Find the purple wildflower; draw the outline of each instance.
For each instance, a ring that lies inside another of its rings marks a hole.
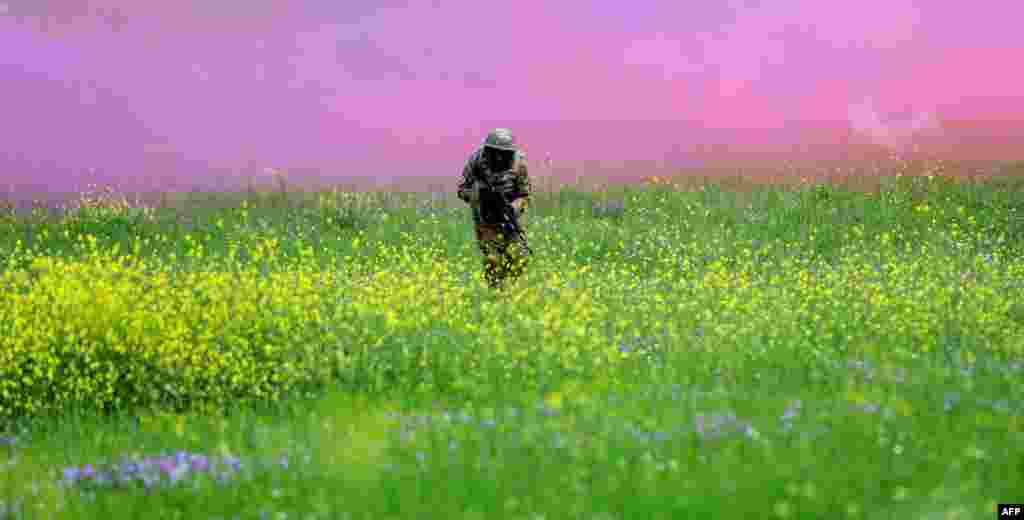
[[[113,480],[113,476],[107,471],[99,471],[96,475],[95,480],[97,484],[103,485],[110,484]]]
[[[802,401],[798,399],[789,403],[785,409],[782,418],[783,420],[788,421],[792,420],[799,414],[802,407]]]
[[[214,467],[214,460],[205,455],[180,451],[171,456],[159,456],[147,457],[139,461],[126,459],[110,465],[103,463],[98,466],[87,464],[81,467],[68,467],[63,469],[63,483],[69,485],[79,484],[87,480],[99,485],[116,486],[140,480],[147,491],[160,484],[164,476],[172,484],[186,479],[189,475],[201,472],[211,472],[219,484],[226,483],[241,466],[241,461],[238,457],[226,455],[218,459],[217,471],[213,471]],[[286,454],[278,460],[281,466],[288,467],[290,462]],[[266,469],[271,469],[275,464],[268,464]]]
[[[80,476],[80,470],[76,467],[69,467],[63,469],[63,475],[65,483],[73,484],[79,480]]]
[[[208,458],[203,455],[194,455],[191,459],[190,463],[192,469],[202,472],[208,471],[210,467],[210,463]]]
[[[226,455],[223,459],[224,464],[228,466],[232,470],[239,471],[241,466],[241,460],[237,457],[230,455]]]
[[[170,475],[176,469],[177,465],[174,459],[168,458],[161,458],[156,461],[155,465],[165,474]]]
[[[138,463],[130,461],[125,461],[121,464],[120,473],[125,476],[130,477],[139,472],[143,467]]]

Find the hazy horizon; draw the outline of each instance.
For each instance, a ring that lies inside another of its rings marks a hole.
[[[1024,13],[1022,3],[994,0],[984,6],[891,0],[827,6],[807,0],[733,1],[687,7],[677,2],[527,2],[487,5],[460,0],[385,3],[248,0],[157,2],[153,0],[0,0],[0,143],[1,183],[63,190],[98,172],[125,183],[174,187],[215,184],[214,176],[253,174],[272,168],[341,177],[354,173],[396,177],[457,175],[462,163],[490,127],[514,128],[535,165],[551,160],[575,175],[605,175],[627,163],[656,172],[744,157],[842,157],[875,147],[899,151],[917,145],[946,156],[1011,160],[1024,145],[1024,72],[1016,65],[1024,48],[1024,37],[1014,26]]]

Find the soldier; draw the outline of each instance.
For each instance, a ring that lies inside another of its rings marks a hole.
[[[466,162],[458,189],[458,198],[471,205],[477,241],[484,258],[484,276],[490,287],[498,289],[506,279],[517,279],[525,270],[530,252],[523,236],[516,236],[509,224],[506,211],[510,205],[517,222],[527,207],[531,189],[525,154],[518,148],[511,132],[507,129],[495,129],[488,134],[482,146],[473,153]]]

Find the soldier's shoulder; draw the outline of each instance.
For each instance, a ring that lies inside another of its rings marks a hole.
[[[483,159],[482,149],[479,148],[470,153],[466,161],[466,165],[476,165],[480,163]]]

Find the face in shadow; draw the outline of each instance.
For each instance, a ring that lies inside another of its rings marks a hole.
[[[485,160],[492,170],[500,172],[510,170],[515,157],[515,152],[508,150],[502,150],[485,146],[484,151]]]

